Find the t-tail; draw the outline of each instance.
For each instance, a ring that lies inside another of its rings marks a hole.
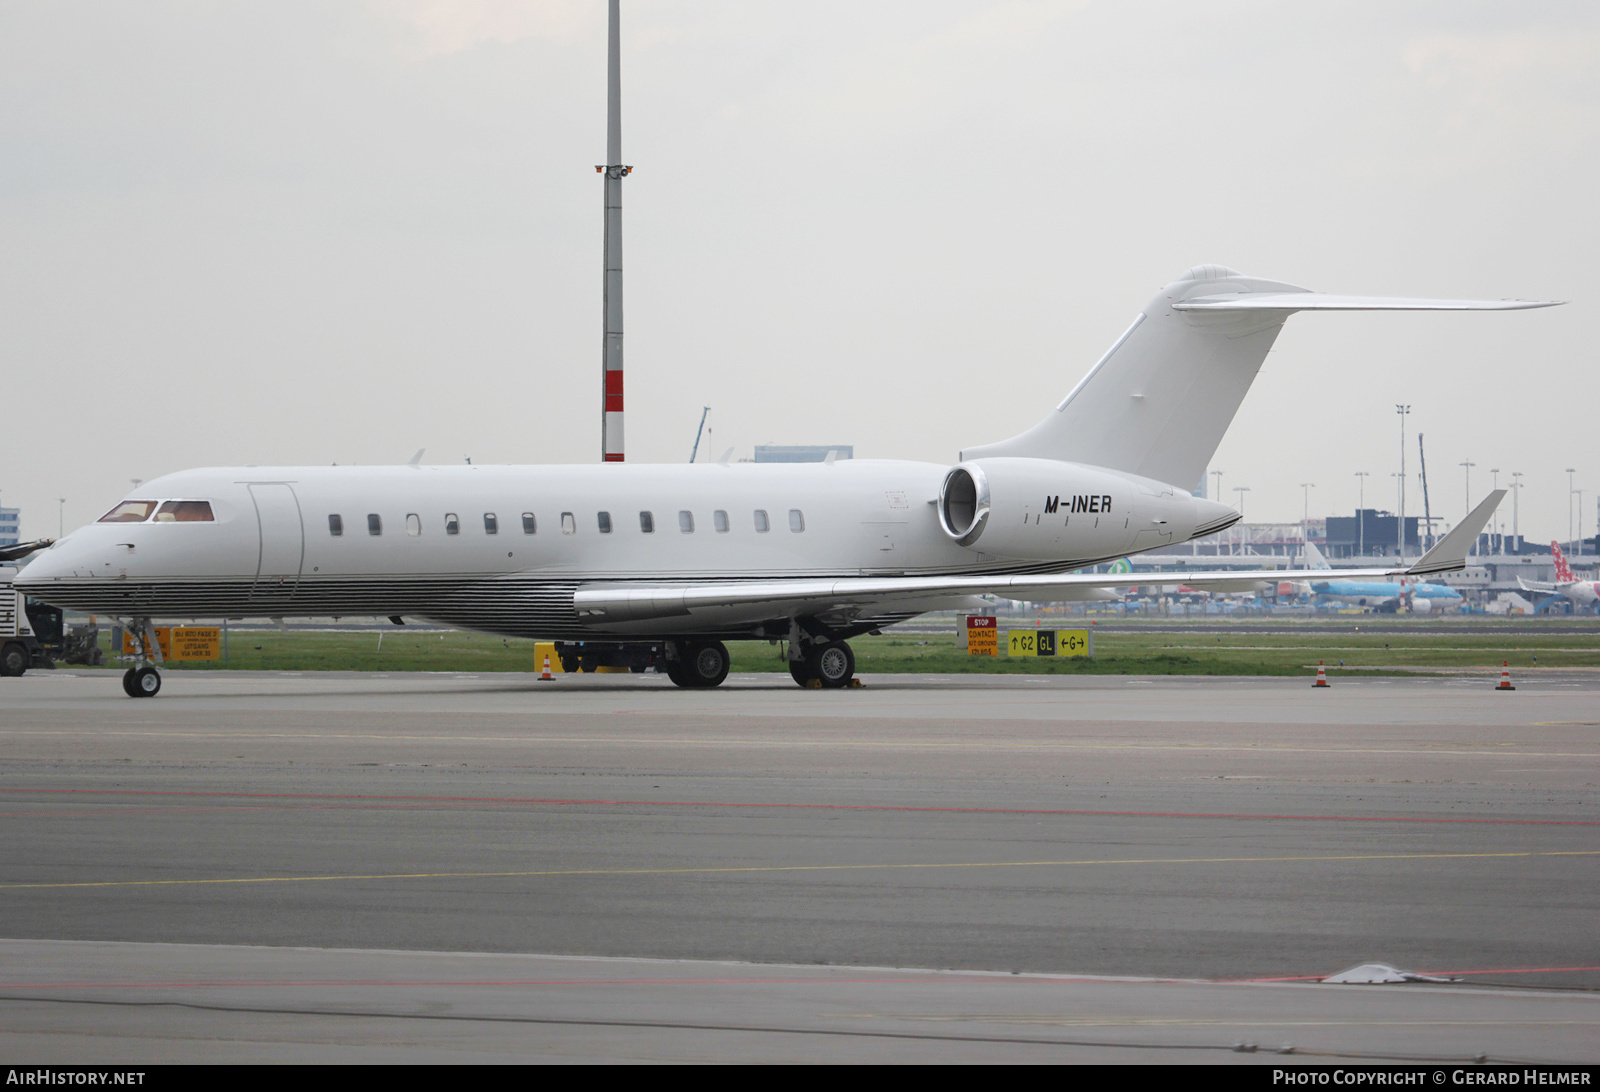
[[[1127,472],[1188,489],[1200,482],[1223,436],[1287,318],[1298,310],[1509,310],[1551,306],[1553,302],[1410,299],[1326,295],[1285,283],[1244,276],[1224,266],[1197,266],[1164,287],[1044,420],[1012,439],[964,449],[962,460],[1009,456],[1061,460]]]

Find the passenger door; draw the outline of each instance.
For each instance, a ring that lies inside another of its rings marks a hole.
[[[293,487],[286,483],[253,483],[248,486],[257,513],[260,545],[257,572],[251,595],[252,601],[291,599],[296,589],[304,558],[304,532],[302,515]]]

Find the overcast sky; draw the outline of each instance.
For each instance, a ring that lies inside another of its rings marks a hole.
[[[1570,465],[1593,528],[1600,473],[1593,338],[1600,292],[1595,186],[1600,125],[1600,7],[1590,3],[1182,3],[623,0],[624,182],[629,460],[686,461],[702,406],[713,407],[702,455],[767,443],[853,443],[857,456],[954,461],[961,446],[1007,438],[1044,416],[1164,283],[1208,261],[1327,292],[1572,300],[1565,308],[1505,314],[1323,314],[1292,317],[1213,463],[1250,520],[1299,520],[1307,481],[1313,515],[1353,510],[1361,470],[1369,506],[1393,508],[1400,442],[1394,403],[1411,403],[1407,469],[1416,472],[1416,430],[1426,434],[1431,505],[1452,523],[1464,512],[1466,459],[1474,498],[1521,470],[1523,534],[1566,537]],[[592,167],[604,159],[605,6],[602,0],[0,2],[0,504],[22,507],[24,537],[56,534],[59,496],[68,528],[95,518],[140,479],[198,465],[404,462],[423,447],[430,462],[588,462],[598,460],[602,190]]]

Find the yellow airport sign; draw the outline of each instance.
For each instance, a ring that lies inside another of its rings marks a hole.
[[[966,616],[967,651],[969,655],[986,656],[998,656],[998,633],[996,616]]]
[[[217,627],[155,627],[155,634],[163,661],[202,660],[216,660],[221,658],[221,629]],[[130,633],[124,630],[122,654],[130,656],[135,654],[134,642]]]
[[[1008,656],[1037,657],[1083,657],[1092,656],[1092,642],[1090,630],[1058,630],[1032,629],[1008,631]]]

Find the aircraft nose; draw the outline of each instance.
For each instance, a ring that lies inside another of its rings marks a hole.
[[[52,559],[48,550],[39,554],[35,554],[14,578],[13,583],[18,588],[29,591],[59,576],[64,574],[59,562]]]

